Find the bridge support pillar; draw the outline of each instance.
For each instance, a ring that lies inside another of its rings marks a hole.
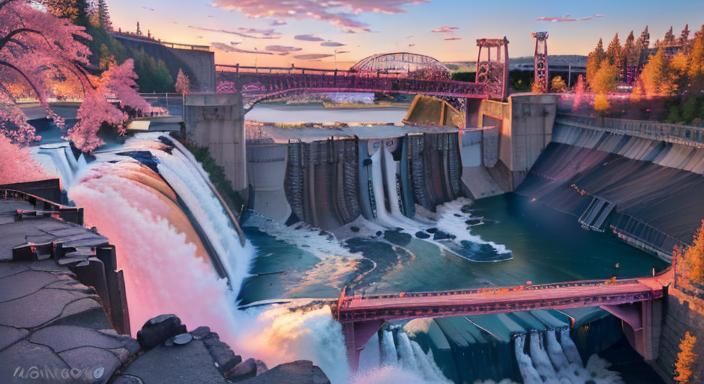
[[[242,100],[239,94],[199,94],[186,96],[184,108],[186,132],[188,139],[199,146],[207,147],[212,157],[216,160],[217,164],[223,167],[226,175],[235,191],[243,191],[247,186],[245,133],[244,126],[244,114]]]
[[[623,321],[624,325],[623,330],[627,339],[633,348],[647,361],[652,361],[658,358],[659,343],[662,325],[662,300],[649,300],[637,303],[612,306],[602,306],[602,308]]]
[[[352,371],[356,372],[359,366],[359,360],[360,354],[368,340],[379,330],[384,323],[384,320],[373,320],[369,321],[349,322],[342,323],[343,331],[349,364]]]

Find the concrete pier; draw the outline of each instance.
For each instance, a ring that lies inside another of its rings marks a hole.
[[[242,191],[247,188],[247,163],[245,147],[244,116],[242,100],[239,94],[199,94],[197,95],[188,95],[185,100],[185,114],[184,118],[187,138],[196,144],[208,148],[212,157],[216,160],[217,164],[223,167],[226,175],[235,191]]]

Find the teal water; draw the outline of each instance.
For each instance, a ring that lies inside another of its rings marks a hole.
[[[353,238],[339,241],[352,252],[363,257],[346,261],[345,269],[338,265],[333,269],[338,273],[320,281],[310,278],[330,269],[336,260],[329,258],[322,261],[309,250],[291,245],[254,228],[245,226],[246,235],[258,249],[258,256],[254,264],[251,277],[247,279],[242,290],[241,301],[248,302],[273,298],[336,297],[342,287],[347,286],[366,293],[443,290],[497,285],[513,285],[527,282],[542,283],[586,279],[645,276],[668,266],[664,261],[627,245],[608,232],[600,233],[582,230],[574,217],[558,212],[514,194],[477,201],[472,206],[472,216],[483,217],[483,224],[473,226],[468,230],[484,239],[504,245],[512,251],[512,260],[492,263],[472,262],[434,244],[404,233],[387,232],[382,236]]]

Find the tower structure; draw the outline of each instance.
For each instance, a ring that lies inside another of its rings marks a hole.
[[[487,38],[477,39],[477,45],[479,49],[476,67],[476,82],[484,84],[487,88],[488,95],[493,99],[504,100],[508,94],[508,65],[509,61],[508,48],[508,41],[506,37],[493,39]]]
[[[541,92],[547,92],[549,88],[549,77],[548,54],[547,44],[548,32],[535,32],[531,34],[535,40],[534,63],[534,83],[537,91]]]

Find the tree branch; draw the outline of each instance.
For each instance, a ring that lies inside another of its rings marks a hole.
[[[27,28],[20,28],[15,30],[14,30],[9,33],[2,38],[0,40],[0,50],[2,50],[7,43],[14,40],[13,37],[22,33],[32,33],[37,34],[42,37],[46,39],[43,34],[39,31],[33,29]]]
[[[11,63],[8,62],[3,60],[0,60],[0,66],[4,66],[14,70],[15,71],[21,75],[27,82],[34,91],[40,101],[44,101],[41,92],[37,89],[35,85],[27,75],[21,70]]]

